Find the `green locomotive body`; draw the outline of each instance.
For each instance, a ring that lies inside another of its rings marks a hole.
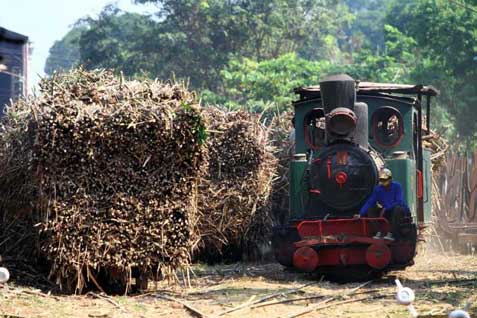
[[[300,98],[294,103],[295,153],[290,163],[289,215],[285,224],[274,229],[273,243],[277,261],[286,266],[292,266],[305,271],[332,271],[345,267],[360,267],[371,272],[384,272],[393,268],[403,268],[413,263],[419,229],[431,219],[431,172],[430,151],[422,147],[422,139],[428,131],[423,126],[424,112],[429,123],[431,97],[439,94],[434,88],[417,85],[404,85],[369,83],[358,83],[346,76],[336,76],[327,79],[318,86],[294,89]],[[385,167],[392,171],[394,180],[401,184],[404,198],[412,214],[401,227],[402,237],[395,242],[386,242],[373,238],[376,226],[385,231],[390,226],[384,218],[354,218],[372,192],[377,183],[378,171]],[[379,259],[381,254],[385,254],[384,259]]]

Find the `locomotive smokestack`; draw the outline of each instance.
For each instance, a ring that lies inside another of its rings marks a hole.
[[[324,108],[326,114],[330,113],[333,109],[340,108],[348,108],[354,111],[354,105],[356,101],[356,95],[355,80],[349,76],[345,74],[336,75],[330,76],[326,78],[320,82],[320,88],[323,108]]]
[[[344,74],[330,76],[320,82],[320,87],[322,103],[326,116],[326,141],[328,145],[339,141],[346,141],[350,142],[354,140],[355,131],[358,119],[354,111],[356,100],[356,91],[354,79]]]

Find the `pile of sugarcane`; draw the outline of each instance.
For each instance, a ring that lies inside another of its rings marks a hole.
[[[432,201],[431,199],[433,218],[433,222],[432,230],[436,231],[437,227],[441,233],[448,232],[447,226],[447,222],[435,222],[435,220],[439,220],[446,216],[440,214],[447,213],[441,208],[445,205],[442,199],[439,187],[439,180],[443,168],[447,165],[446,161],[449,148],[449,144],[446,139],[432,129],[428,131],[427,126],[423,122],[422,128],[424,133],[423,138],[423,147],[431,151],[431,156],[432,176],[431,180],[432,192]]]
[[[448,158],[449,144],[446,139],[431,129],[429,133],[423,136],[423,146],[431,151],[432,179],[431,177],[432,185],[432,201],[431,199],[433,219],[432,222],[433,224],[431,230],[437,233],[449,233],[448,222],[446,221],[439,221],[447,218],[447,213],[452,212],[444,209],[446,205],[441,194],[439,180],[440,179],[444,169],[448,164],[447,160]],[[423,127],[424,130],[427,129]]]
[[[88,71],[77,69],[67,73],[55,75],[41,82],[41,95],[9,105],[2,122],[0,134],[0,188],[2,220],[14,220],[0,234],[3,244],[0,254],[5,253],[4,246],[12,246],[30,256],[47,260],[51,278],[66,290],[79,292],[88,286],[105,287],[104,283],[117,282],[128,288],[133,281],[132,277],[144,278],[175,277],[175,270],[187,268],[192,254],[223,260],[224,250],[232,248],[242,250],[265,241],[270,228],[270,193],[275,164],[268,140],[268,132],[256,116],[243,112],[232,112],[214,108],[201,108],[193,94],[187,91],[183,85],[151,81],[126,81],[109,71]]]
[[[423,147],[424,147],[432,151],[431,157],[432,167],[433,171],[436,175],[445,164],[445,157],[446,153],[449,148],[449,145],[446,139],[431,129],[428,134],[423,136]]]
[[[271,204],[269,196],[271,191],[271,183],[275,170],[275,160],[272,154],[268,140],[268,131],[260,122],[258,117],[242,111],[233,112],[213,107],[205,109],[209,125],[207,144],[210,156],[207,177],[201,180],[199,191],[199,212],[198,227],[201,237],[197,252],[199,259],[224,261],[225,250],[235,249],[243,253],[248,249],[252,249],[266,238],[271,226],[270,217]]]
[[[293,158],[295,144],[293,138],[290,138],[294,128],[292,124],[293,113],[289,112],[285,112],[280,114],[275,114],[272,119],[270,125],[270,141],[273,146],[273,152],[278,161],[277,172],[272,184],[272,217],[274,223],[282,225],[286,223],[289,210],[289,168],[290,162]]]
[[[207,161],[205,142],[205,123],[194,96],[182,86],[154,81],[125,82],[108,71],[87,72],[79,69],[69,73],[55,76],[41,83],[41,96],[17,103],[8,108],[2,127],[1,142],[2,197],[19,211],[25,210],[36,218],[40,232],[38,243],[41,252],[51,264],[50,277],[68,289],[80,291],[86,284],[97,284],[96,274],[105,271],[129,284],[133,268],[146,276],[168,273],[188,264],[191,249],[196,241],[196,235],[193,231],[196,221],[196,185]]]

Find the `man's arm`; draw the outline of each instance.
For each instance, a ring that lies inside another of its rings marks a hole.
[[[362,207],[360,210],[360,216],[364,216],[367,212],[369,208],[376,205],[377,201],[377,187],[375,187],[371,195],[366,202]]]
[[[396,197],[395,195],[396,203],[396,204],[400,205],[408,211],[409,211],[409,208],[405,200],[404,199],[402,191],[402,186],[398,183],[397,182],[396,193]]]

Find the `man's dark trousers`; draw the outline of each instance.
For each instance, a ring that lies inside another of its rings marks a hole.
[[[391,209],[384,212],[384,216],[390,224],[391,228],[391,232],[396,240],[400,237],[400,226],[403,222],[405,213],[405,209],[400,206],[396,206]],[[376,207],[374,208],[370,208],[367,212],[367,216],[371,218],[376,218],[380,216],[382,209]]]

